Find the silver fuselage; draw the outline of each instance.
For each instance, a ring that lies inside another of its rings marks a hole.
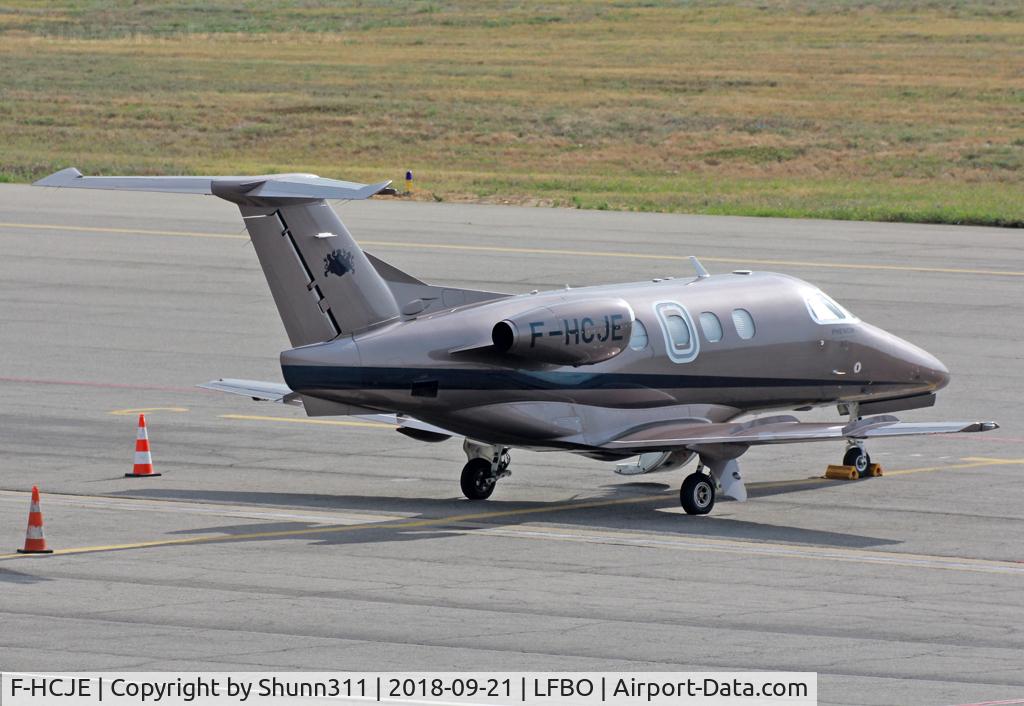
[[[518,296],[394,320],[333,341],[287,350],[280,356],[284,377],[291,389],[326,403],[405,413],[482,442],[540,448],[568,448],[587,453],[628,427],[673,417],[726,421],[744,413],[906,397],[931,393],[948,384],[949,372],[935,357],[910,343],[854,317],[816,319],[809,300],[819,290],[800,279],[773,273],[733,273],[694,280],[678,279],[567,289]],[[494,324],[525,310],[611,297],[626,301],[634,316],[632,343],[609,360],[580,366],[552,364],[500,353],[487,345]],[[666,323],[665,311],[681,313],[691,331],[683,354],[672,340],[673,331]]]

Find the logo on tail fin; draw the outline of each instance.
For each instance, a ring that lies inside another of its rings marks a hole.
[[[324,257],[324,276],[334,274],[340,277],[349,272],[354,271],[353,260],[353,256],[351,252],[338,249],[333,251]]]

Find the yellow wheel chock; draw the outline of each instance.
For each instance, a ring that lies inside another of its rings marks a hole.
[[[845,480],[856,480],[862,478],[855,467],[851,466],[830,464],[827,468],[824,477],[828,479]],[[883,471],[880,465],[874,463],[869,465],[863,477],[879,477],[883,475]]]

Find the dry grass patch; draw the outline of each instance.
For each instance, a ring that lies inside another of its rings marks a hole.
[[[327,176],[374,180],[415,170],[419,197],[606,208],[983,223],[1024,224],[1024,7],[1018,2],[816,2],[683,4],[662,1],[605,3],[521,2],[332,5],[308,0],[131,3],[127,0],[59,0],[42,9],[31,0],[6,0],[0,20],[0,179],[27,180],[68,164],[103,173],[316,171]]]

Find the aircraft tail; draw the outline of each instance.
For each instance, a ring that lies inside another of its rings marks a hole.
[[[369,185],[326,179],[307,174],[282,174],[258,176],[186,177],[86,177],[74,168],[63,170],[34,183],[40,186],[212,194],[238,205],[288,335],[293,347],[330,340],[397,318],[400,314],[395,293],[378,270],[377,262],[422,286],[430,287],[379,261],[372,264],[325,199],[366,199],[383,190],[391,182]]]
[[[398,305],[391,290],[329,205],[321,199],[310,203],[263,206],[240,204],[241,213],[293,347],[329,340],[399,317]]]

